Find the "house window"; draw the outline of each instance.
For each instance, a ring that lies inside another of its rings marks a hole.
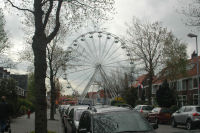
[[[186,80],[183,80],[182,83],[182,90],[186,90]]]
[[[177,81],[177,88],[176,86],[177,91],[181,91],[182,90],[181,81],[179,81],[181,80]]]
[[[197,88],[197,78],[193,78],[193,88]]]
[[[171,82],[170,84],[170,88],[173,89],[177,89],[177,84],[179,84],[175,81],[176,82]]]
[[[152,94],[156,94],[156,92],[158,89],[158,85],[153,85],[152,90]]]
[[[193,97],[193,103],[194,105],[198,105],[198,94],[194,94]]]
[[[192,79],[188,79],[188,89],[193,89],[192,84]]]
[[[179,95],[178,98],[179,105],[183,106],[187,104],[187,96],[185,95]]]

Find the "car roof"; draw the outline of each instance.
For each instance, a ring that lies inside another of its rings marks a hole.
[[[73,105],[75,106],[70,106],[69,109],[68,113],[73,109],[87,109],[88,107],[88,105]]]
[[[196,105],[187,105],[185,106],[182,107],[200,107],[200,106]]]
[[[152,108],[152,105],[136,105],[139,106],[151,106]]]
[[[125,108],[121,107],[111,106],[104,106],[96,108],[95,107],[95,111],[93,110],[92,109],[93,113],[101,113],[112,112],[125,111],[130,111],[130,109]]]

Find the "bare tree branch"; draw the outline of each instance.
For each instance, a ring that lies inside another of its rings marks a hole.
[[[44,28],[45,28],[49,19],[50,13],[52,12],[53,6],[53,1],[52,0],[48,2],[50,2],[50,4],[49,8],[45,16],[44,23]]]
[[[47,37],[47,43],[49,43],[56,35],[59,30],[60,26],[60,23],[59,19],[61,7],[63,0],[60,0],[58,4],[57,10],[56,13],[56,25],[53,32]]]
[[[34,11],[33,11],[29,9],[20,8],[20,7],[14,5],[13,2],[12,2],[9,0],[7,0],[12,6],[13,7],[19,10],[26,11],[30,12],[34,14]]]

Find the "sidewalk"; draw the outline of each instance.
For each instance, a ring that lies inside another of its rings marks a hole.
[[[29,120],[27,117],[27,115],[22,116],[12,120],[11,125],[11,127],[12,133],[31,133],[29,132],[34,131],[34,123],[35,117],[34,113],[32,113]],[[55,120],[49,120],[50,116],[49,118],[50,110],[47,111],[48,125],[48,129],[49,131],[53,131],[57,133],[64,133],[64,130],[62,126],[62,122],[60,118],[59,112],[57,110],[55,116]]]

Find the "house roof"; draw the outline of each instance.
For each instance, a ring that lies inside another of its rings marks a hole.
[[[144,74],[140,76],[136,79],[136,83],[131,86],[133,87],[137,87],[141,84],[142,84],[143,81],[147,78],[147,74]]]
[[[188,63],[186,69],[186,73],[185,75],[181,74],[178,76],[178,79],[181,79],[182,78],[196,76],[197,74],[197,61],[198,61],[199,61],[199,69],[200,71],[200,56],[198,56],[198,59],[195,57],[190,59],[188,59]],[[167,70],[167,68],[165,68],[160,72],[160,76],[158,76],[154,79],[153,84],[161,84],[166,78],[166,76],[164,76],[164,72],[165,74]]]

